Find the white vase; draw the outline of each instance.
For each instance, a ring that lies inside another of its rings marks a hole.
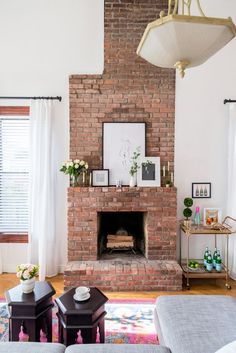
[[[30,278],[32,279],[24,280],[20,280],[21,284],[22,292],[25,293],[29,293],[33,292],[35,285],[35,278]]]
[[[129,187],[130,186],[131,187],[135,187],[137,183],[137,176],[135,173],[134,175],[130,177]]]

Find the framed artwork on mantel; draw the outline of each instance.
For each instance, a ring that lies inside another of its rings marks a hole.
[[[140,152],[140,157],[145,157],[145,141],[146,125],[144,122],[138,123],[140,122],[103,122],[103,169],[109,169],[109,185],[116,185],[118,180],[123,185],[129,185],[130,176],[129,172],[131,165],[131,158],[136,150]]]
[[[137,173],[137,185],[139,186],[150,187],[152,186],[159,187],[161,183],[160,182],[160,157],[144,157],[140,159],[140,167]]]
[[[97,170],[92,170],[92,176],[91,185],[94,186],[108,186],[109,184],[109,171],[108,169],[104,170],[100,170],[96,169]]]

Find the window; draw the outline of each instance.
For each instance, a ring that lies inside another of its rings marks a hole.
[[[18,235],[18,241],[23,241],[28,231],[28,198],[29,176],[29,107],[0,107],[0,230],[1,238],[11,242],[17,239]]]

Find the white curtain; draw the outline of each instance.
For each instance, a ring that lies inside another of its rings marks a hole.
[[[236,104],[231,103],[229,106],[229,120],[228,143],[228,175],[227,196],[227,215],[236,218]],[[232,278],[236,280],[236,235],[229,236],[229,258],[230,274]],[[235,224],[234,227],[235,229]]]
[[[53,102],[49,100],[32,100],[30,110],[31,128],[30,135],[30,152],[31,156],[30,161],[29,214],[29,262],[39,265],[39,280],[44,280],[46,276],[53,276],[57,274],[57,247],[55,227],[55,174],[53,119]]]

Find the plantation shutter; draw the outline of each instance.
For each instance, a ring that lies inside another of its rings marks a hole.
[[[0,116],[0,232],[7,233],[26,233],[28,230],[28,189],[29,157],[29,117],[25,116]]]

